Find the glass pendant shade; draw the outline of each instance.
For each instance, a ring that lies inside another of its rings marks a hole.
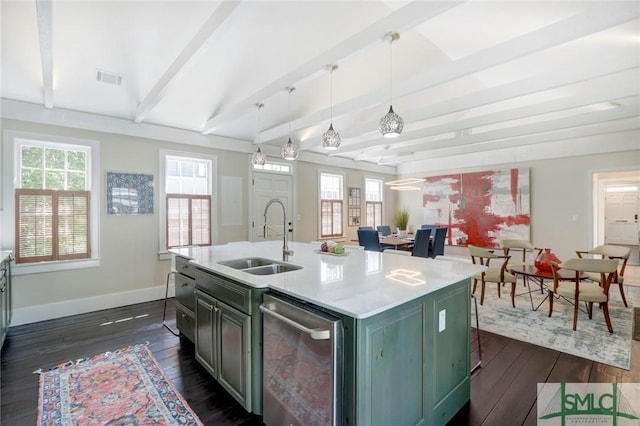
[[[322,144],[325,149],[330,150],[335,150],[340,146],[341,142],[341,137],[338,132],[334,130],[332,123],[331,122],[329,129],[323,133],[322,138]]]
[[[281,155],[283,159],[292,161],[297,159],[299,154],[299,150],[297,145],[293,143],[292,142],[290,137],[289,136],[288,142],[283,145],[281,151]]]
[[[380,119],[379,129],[382,135],[386,138],[393,138],[397,137],[401,134],[403,129],[404,123],[403,119],[397,114],[393,111],[393,107],[391,105],[389,111],[385,116]]]
[[[252,154],[251,161],[253,165],[264,165],[266,162],[266,156],[261,150],[259,146],[256,151]]]

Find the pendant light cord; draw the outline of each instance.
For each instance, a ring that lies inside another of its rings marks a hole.
[[[391,36],[389,42],[389,67],[390,89],[390,105],[392,104],[393,96],[393,78],[392,74],[393,70],[392,61],[393,60],[392,53],[393,36]]]
[[[332,65],[330,73],[330,124],[332,124],[333,110],[333,76],[334,66]]]

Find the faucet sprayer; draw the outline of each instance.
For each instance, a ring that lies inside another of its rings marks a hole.
[[[278,204],[282,207],[283,213],[283,261],[288,261],[288,256],[295,254],[293,251],[288,249],[287,236],[288,231],[287,229],[286,210],[284,205],[281,200],[275,198],[268,201],[265,207],[264,213],[264,217],[265,223],[263,228],[264,232],[264,238],[268,237],[267,236],[267,227],[268,229],[267,220],[267,213],[269,208],[273,203]]]

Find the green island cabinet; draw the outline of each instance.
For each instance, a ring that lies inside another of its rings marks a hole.
[[[470,279],[465,279],[454,284],[386,311],[364,319],[356,319],[326,309],[320,308],[343,320],[344,334],[343,425],[399,426],[404,425],[445,425],[470,399]]]
[[[3,345],[10,326],[12,315],[11,275],[11,263],[12,257],[11,252],[5,251],[0,251],[0,334],[0,350]]]
[[[195,344],[195,266],[189,262],[190,259],[180,256],[175,256],[175,262],[176,266],[175,281],[176,317],[176,322],[179,332]]]
[[[220,275],[196,267],[195,316],[195,345],[196,359],[247,411],[262,414],[262,318],[259,308],[266,289],[254,288]]]
[[[446,287],[369,317],[357,319],[323,307],[313,306],[343,320],[344,331],[343,360],[342,425],[444,425],[470,400],[470,279],[465,279]],[[262,317],[259,306],[266,291],[274,293],[279,291],[252,287],[219,274],[196,267],[195,315],[196,323],[195,335],[196,359],[247,411],[262,414]]]

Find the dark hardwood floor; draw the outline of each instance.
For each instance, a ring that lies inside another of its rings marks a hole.
[[[208,374],[195,360],[193,346],[187,339],[175,337],[161,325],[163,301],[155,301],[15,327],[11,328],[2,351],[1,368],[1,424],[7,426],[36,424],[38,389],[38,375],[32,373],[40,368],[45,369],[58,364],[134,344],[149,342],[150,349],[176,387],[205,425],[262,425],[259,417],[246,413]],[[481,332],[483,359],[482,367],[472,375],[471,402],[458,413],[449,424],[456,425],[536,425],[536,386],[538,382],[640,382],[640,342],[633,342],[631,371],[623,370],[490,333]],[[168,313],[175,312],[172,299],[168,307]],[[473,349],[477,348],[473,330]]]

